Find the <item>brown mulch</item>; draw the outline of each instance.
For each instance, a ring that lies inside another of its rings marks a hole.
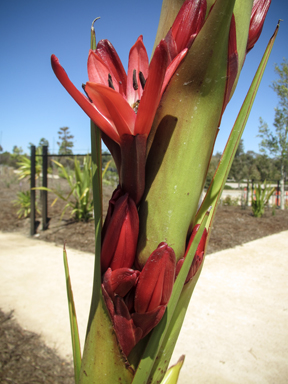
[[[55,384],[70,384],[74,383],[74,373],[71,364],[60,358],[53,350],[49,348],[40,340],[40,336],[34,333],[22,329],[13,318],[13,313],[5,314],[0,309],[0,383],[5,384]]]
[[[0,312],[0,382],[4,384],[53,383],[65,384],[74,382],[72,365],[58,357],[54,351],[46,347],[41,341],[39,336],[24,330],[13,319],[13,315]],[[266,209],[264,216],[260,218],[253,218],[251,208],[242,209],[234,206],[220,206],[218,209],[208,247],[207,254],[239,245],[275,233],[288,230],[288,210],[283,211],[279,210]],[[62,201],[58,201],[51,207],[54,196],[49,192],[48,197],[49,206],[47,211],[50,218],[48,230],[42,231],[40,222],[37,233],[37,239],[56,243],[62,245],[65,240],[69,247],[92,253],[94,252],[94,226],[92,221],[87,223],[74,221],[67,212],[61,221],[60,218],[64,205]],[[3,168],[0,173],[0,231],[17,231],[29,235],[30,227],[29,219],[17,219],[17,209],[11,202],[16,199],[17,191],[29,190],[29,185],[26,181],[19,182],[13,172]],[[49,187],[55,187],[64,194],[68,194],[67,185],[63,179],[49,180]],[[113,186],[104,186],[103,197],[105,211],[107,208],[109,199],[113,190]],[[41,222],[40,215],[37,219]]]

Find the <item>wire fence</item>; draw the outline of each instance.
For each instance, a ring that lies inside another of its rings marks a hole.
[[[42,187],[47,188],[48,186],[48,167],[52,166],[52,177],[59,177],[54,173],[53,166],[54,162],[50,160],[58,159],[63,166],[73,169],[73,158],[78,157],[92,156],[88,153],[84,154],[48,154],[48,146],[42,146],[42,153],[36,153],[36,147],[31,145],[31,182],[30,186],[31,194],[30,233],[32,237],[36,232],[36,179],[36,157],[42,157]],[[255,196],[255,189],[261,181],[253,179],[251,180],[246,180],[240,183],[234,182],[226,182],[226,187],[231,189],[224,189],[222,196],[222,203],[229,205],[240,205],[243,207],[250,206]],[[48,216],[48,194],[47,190],[41,190],[40,200],[42,215],[42,230],[47,230],[49,221]],[[270,206],[280,207],[280,180],[271,180],[266,183],[267,186],[275,187],[275,190],[269,201]],[[284,199],[285,197],[285,206],[288,206],[288,185],[285,184]],[[112,158],[110,153],[103,153],[102,156],[103,164],[107,163],[108,158]],[[116,169],[112,170],[116,173]],[[237,189],[233,187],[237,185]]]

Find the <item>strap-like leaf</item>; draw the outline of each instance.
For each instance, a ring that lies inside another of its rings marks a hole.
[[[207,227],[211,228],[212,223],[214,218],[218,202],[220,198],[234,158],[237,149],[246,124],[257,92],[273,46],[279,27],[279,22],[268,44],[258,68],[248,92],[237,118],[231,132],[217,169],[205,197],[193,223],[192,228],[196,223],[201,222],[202,218],[209,207],[212,206],[212,210],[207,223]]]
[[[75,383],[77,384],[79,380],[80,371],[81,365],[81,353],[79,335],[77,320],[75,307],[72,289],[71,284],[69,271],[66,250],[64,245],[63,256],[65,273],[68,304],[70,324],[72,344],[73,355],[74,367]]]

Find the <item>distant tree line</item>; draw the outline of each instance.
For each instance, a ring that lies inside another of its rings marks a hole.
[[[243,140],[241,140],[229,173],[228,178],[229,179],[239,183],[244,180],[252,180],[252,179],[263,182],[266,180],[269,181],[273,180],[276,181],[281,180],[281,159],[268,157],[266,154],[259,154],[253,151],[249,151],[245,152],[244,147]],[[206,187],[208,187],[211,181],[218,164],[222,154],[218,152],[214,155],[212,157],[207,176],[206,183]]]

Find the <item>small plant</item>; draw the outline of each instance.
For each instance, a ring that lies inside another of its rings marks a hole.
[[[14,205],[13,203],[14,206],[19,206],[19,208],[17,212],[18,218],[24,217],[25,218],[29,217],[30,216],[31,208],[31,194],[30,190],[26,191],[21,191],[17,192],[17,199],[13,201]],[[37,208],[37,202],[36,205],[36,209],[39,214],[40,212]]]
[[[18,167],[17,171],[18,175],[18,179],[20,180],[28,178],[30,181],[31,175],[31,159],[24,155],[20,157],[20,161],[17,162]],[[35,159],[35,173],[37,179],[40,175],[42,168],[42,159],[39,155]],[[37,155],[41,154],[41,148],[37,148]]]
[[[266,185],[266,179],[264,182],[264,187],[262,190],[261,183],[259,183],[255,190],[255,196],[252,200],[252,207],[253,215],[256,217],[261,217],[264,213],[264,208],[268,203],[270,198],[274,192],[275,188],[271,188],[267,186]]]
[[[223,199],[222,204],[222,205],[227,206],[237,206],[239,201],[239,198],[234,198],[234,199],[229,195],[228,195]]]
[[[71,216],[74,216],[75,221],[88,221],[92,217],[93,205],[93,200],[91,192],[92,184],[92,175],[91,160],[89,156],[85,156],[82,168],[79,161],[75,157],[74,166],[74,173],[70,171],[57,161],[53,160],[58,167],[59,174],[66,179],[70,187],[70,191],[66,197],[60,192],[55,189],[51,189],[44,187],[39,187],[38,190],[46,190],[53,193],[57,196],[51,205],[54,205],[58,198],[67,202],[62,212],[61,217],[62,218],[68,208],[71,208]],[[73,202],[69,199],[73,197]]]

